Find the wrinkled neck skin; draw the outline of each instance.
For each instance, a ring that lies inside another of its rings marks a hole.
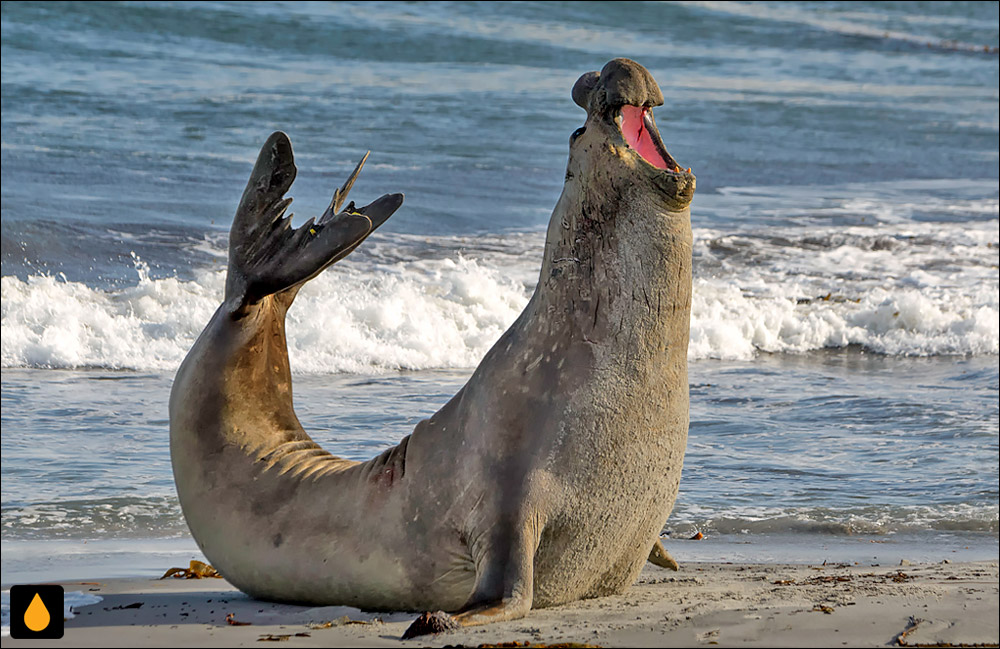
[[[537,313],[547,313],[553,327],[563,327],[609,353],[630,345],[635,353],[662,357],[665,350],[674,362],[686,363],[691,295],[692,243],[689,206],[694,178],[671,176],[648,165],[624,145],[616,145],[607,138],[605,121],[589,118],[585,132],[572,142],[566,182],[548,228],[544,258],[534,303]],[[681,199],[671,198],[672,183],[682,184]],[[683,341],[671,349],[665,349],[667,340]]]

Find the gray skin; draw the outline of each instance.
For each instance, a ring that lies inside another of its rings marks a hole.
[[[691,234],[689,208],[696,181],[689,171],[656,169],[626,144],[616,120],[623,105],[660,105],[663,97],[651,75],[636,62],[619,58],[578,80],[573,98],[588,111],[585,128],[572,136],[565,187],[550,220],[539,284],[522,314],[490,350],[460,392],[396,446],[364,464],[334,457],[310,440],[294,414],[285,336],[285,314],[301,285],[354,248],[400,206],[402,195],[386,195],[365,208],[338,210],[361,165],[320,220],[293,231],[283,215],[295,170],[288,138],[277,132],[265,143],[238,210],[230,237],[230,258],[225,300],[179,369],[170,398],[171,455],[178,495],[191,532],[209,561],[236,587],[260,599],[390,610],[447,610],[463,625],[518,618],[533,608],[622,592],[633,583],[650,554],[661,566],[673,563],[657,539],[677,496],[688,427],[687,352],[691,295]]]

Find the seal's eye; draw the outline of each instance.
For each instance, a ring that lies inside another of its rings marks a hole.
[[[586,127],[580,127],[574,131],[571,135],[570,142],[571,144],[580,136],[586,131]]]

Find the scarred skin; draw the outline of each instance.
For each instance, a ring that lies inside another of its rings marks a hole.
[[[263,149],[232,228],[226,299],[179,369],[170,399],[171,453],[178,494],[192,534],[209,561],[234,585],[255,598],[374,609],[452,611],[460,625],[521,617],[533,608],[621,592],[634,582],[651,549],[662,565],[672,563],[657,539],[677,496],[688,427],[687,351],[691,294],[691,236],[689,208],[696,181],[689,172],[656,169],[628,147],[614,119],[622,104],[658,105],[663,99],[649,72],[632,61],[619,58],[577,82],[573,98],[589,111],[584,131],[572,137],[565,187],[550,220],[539,284],[522,314],[490,350],[461,391],[396,446],[364,464],[336,458],[314,444],[295,418],[285,338],[285,314],[300,285],[354,248],[401,204],[401,195],[386,196],[363,209],[340,212],[336,198],[327,216],[296,231],[276,225],[295,172],[285,135],[274,134]]]

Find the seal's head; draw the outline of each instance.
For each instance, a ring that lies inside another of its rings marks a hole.
[[[665,148],[653,118],[652,107],[664,104],[662,92],[650,73],[641,65],[629,59],[619,58],[608,62],[600,72],[592,71],[581,76],[572,90],[573,100],[588,112],[586,124],[571,136],[571,152],[567,178],[578,175],[589,176],[598,170],[591,162],[607,153],[621,161],[619,173],[625,173],[659,199],[669,211],[680,211],[687,207],[694,195],[695,177],[689,170],[683,170]],[[601,159],[600,168],[608,171],[608,161]]]

